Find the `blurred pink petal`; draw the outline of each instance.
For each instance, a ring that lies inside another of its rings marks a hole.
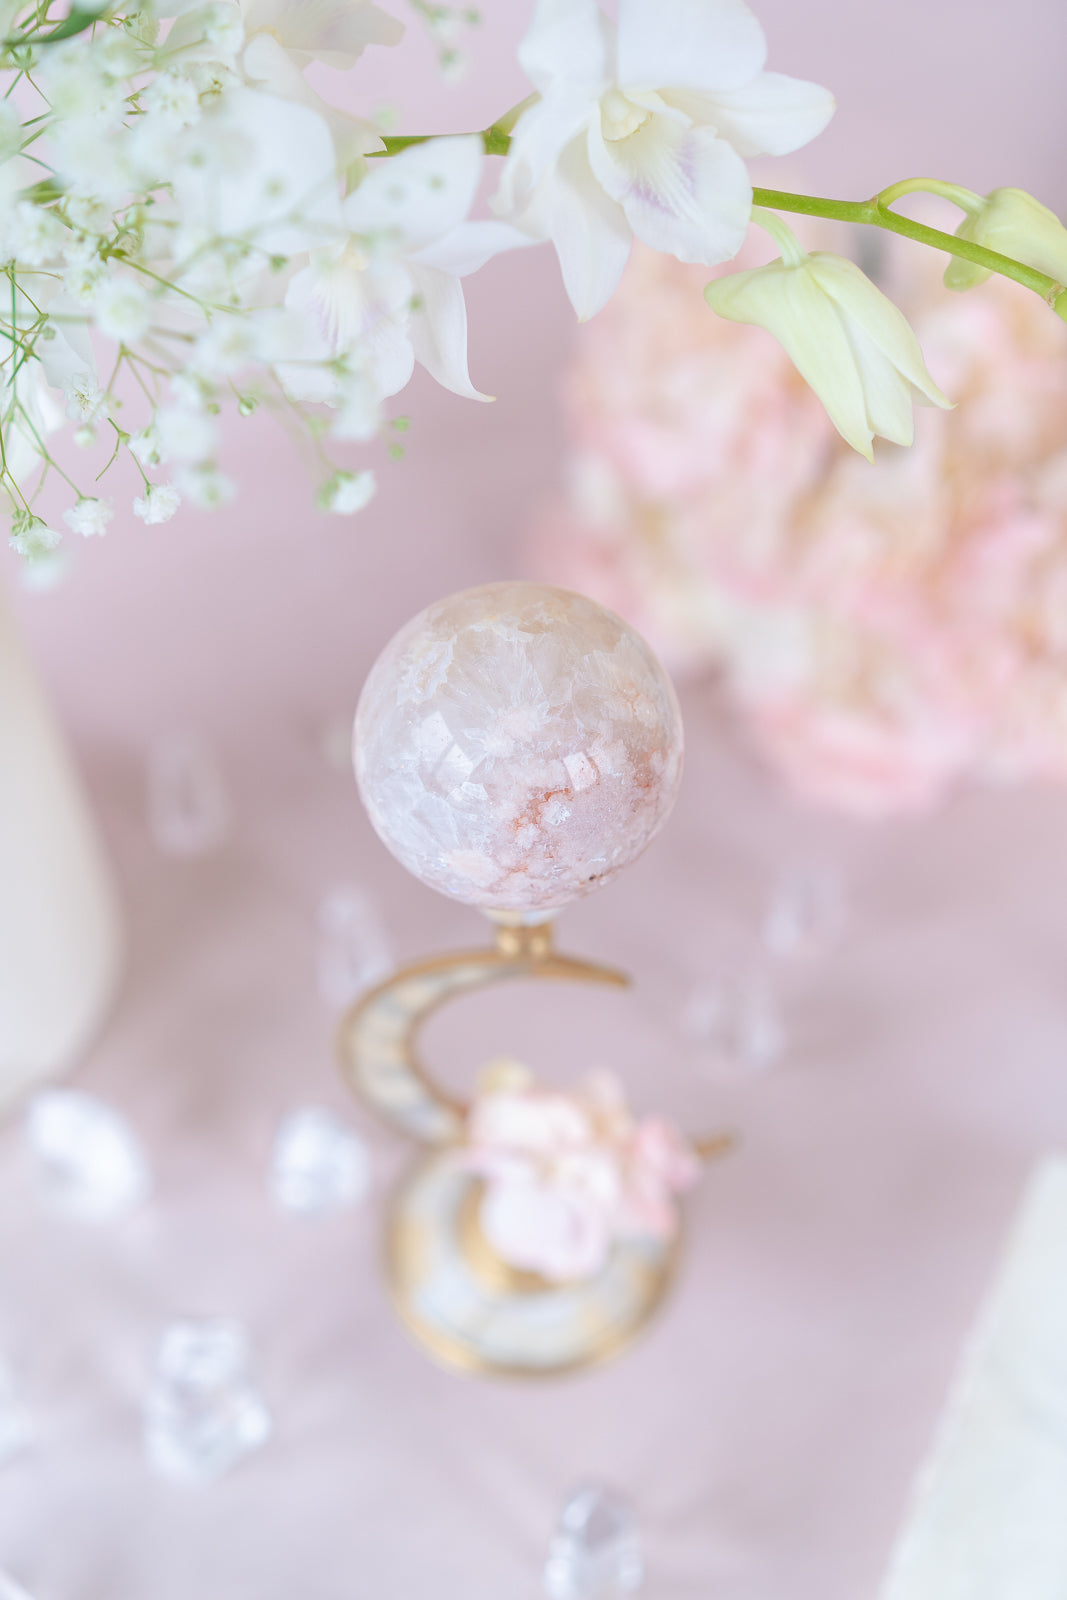
[[[584,334],[568,395],[572,450],[568,503],[538,528],[537,574],[588,591],[636,623],[677,671],[712,672],[772,766],[803,795],[864,816],[932,807],[963,781],[1067,780],[1067,718],[1062,683],[1067,657],[1067,331],[1037,297],[999,279],[968,296],[945,295],[933,266],[915,252],[894,263],[895,283],[933,369],[960,402],[952,415],[920,411],[911,450],[878,449],[874,467],[851,458],[770,338],[704,315],[701,272],[638,248],[611,305]],[[835,240],[806,235],[811,248]]]
[[[669,1239],[678,1225],[674,1195],[691,1186],[699,1174],[699,1160],[669,1123],[657,1117],[637,1123],[615,1076],[600,1071],[571,1093],[533,1087],[483,1089],[468,1114],[468,1142],[455,1153],[456,1164],[479,1175],[485,1183],[480,1222],[491,1246],[510,1264],[562,1281],[587,1276],[602,1268],[616,1238],[636,1234]]]

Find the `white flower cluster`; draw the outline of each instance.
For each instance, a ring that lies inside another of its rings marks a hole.
[[[369,45],[396,45],[404,29],[372,0],[73,0],[0,0],[0,268],[9,285],[0,292],[0,493],[12,514],[11,542],[31,560],[52,560],[60,537],[32,510],[42,482],[56,470],[74,491],[64,522],[86,537],[104,532],[112,509],[52,457],[47,438],[68,422],[78,443],[129,461],[142,480],[132,508],[146,524],[168,521],[183,500],[203,508],[225,504],[235,487],[219,466],[219,419],[230,406],[244,417],[269,404],[302,423],[319,460],[319,507],[353,514],[374,496],[373,470],[338,466],[329,448],[369,442],[385,428],[382,405],[406,386],[417,362],[455,393],[484,400],[469,377],[463,278],[501,251],[551,239],[578,316],[593,316],[614,292],[635,237],[684,261],[714,265],[736,256],[755,213],[746,158],[795,150],[822,130],[834,110],[829,91],[764,69],[766,39],[743,0],[619,0],[616,24],[591,0],[538,0],[519,56],[536,92],[482,134],[424,139],[383,136],[373,124],[325,102],[304,76],[310,63],[347,70]],[[905,441],[914,397],[944,404],[900,315],[847,262],[805,257],[780,222],[770,221],[784,258],[771,269],[718,281],[708,297],[722,315],[776,331],[851,443],[868,452],[874,433]],[[1006,189],[995,203],[952,189],[966,213],[967,283],[982,275],[982,239],[1018,253],[1063,283],[1066,235],[1050,212]],[[405,0],[429,31],[446,70],[457,70],[459,36],[478,14],[433,0]],[[469,220],[487,154],[506,156],[490,217]]]
[[[374,496],[374,471],[342,468],[328,454],[330,443],[368,442],[382,430],[382,404],[406,386],[418,361],[449,390],[483,400],[468,374],[463,278],[500,251],[552,237],[577,309],[588,316],[612,291],[634,232],[689,259],[721,261],[741,244],[752,199],[741,155],[795,147],[820,129],[833,105],[826,92],[763,72],[763,34],[741,0],[665,0],[622,0],[618,35],[591,0],[540,0],[521,57],[541,96],[521,113],[491,218],[469,221],[490,135],[385,141],[374,125],[324,102],[304,76],[310,62],[347,70],[368,46],[397,44],[403,27],[371,0],[87,0],[64,15],[59,0],[0,0],[0,255],[11,291],[0,294],[0,489],[11,511],[13,545],[31,560],[53,559],[60,535],[33,512],[35,492],[53,470],[74,490],[64,523],[85,537],[104,533],[113,508],[51,456],[48,437],[67,422],[81,444],[125,456],[142,479],[132,509],[147,525],[168,521],[183,500],[205,508],[225,503],[235,488],[219,466],[219,418],[228,406],[246,416],[270,403],[303,420],[320,462],[319,507],[353,514]],[[430,33],[446,70],[458,71],[458,38],[477,13],[427,0],[406,0]]]
[[[484,161],[479,136],[437,140],[389,155],[375,126],[325,103],[304,78],[311,61],[348,69],[368,45],[395,45],[404,29],[371,0],[160,0],[71,10],[0,0],[0,259],[9,286],[0,294],[0,490],[11,516],[11,544],[31,562],[54,561],[61,535],[33,512],[34,496],[52,471],[71,484],[74,502],[62,517],[73,533],[103,534],[113,508],[51,455],[49,436],[71,423],[77,443],[127,457],[142,481],[131,508],[147,525],[168,521],[183,501],[207,508],[224,503],[235,489],[219,466],[219,422],[227,406],[246,416],[269,404],[302,421],[320,462],[319,506],[347,514],[366,506],[376,489],[372,470],[342,471],[328,454],[331,440],[368,442],[382,430],[382,403],[402,389],[421,360],[444,385],[471,396],[461,276],[526,237],[498,221],[466,222]],[[443,52],[475,15],[420,3],[416,9]]]

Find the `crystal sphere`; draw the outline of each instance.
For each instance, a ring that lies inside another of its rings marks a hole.
[[[506,581],[461,592],[431,605],[400,630],[380,654],[364,686],[355,719],[354,764],[361,797],[378,836],[414,877],[454,899],[491,911],[549,912],[613,879],[656,835],[674,804],[681,774],[683,741],[680,713],[671,682],[649,646],[625,621],[587,597],[556,587]]]

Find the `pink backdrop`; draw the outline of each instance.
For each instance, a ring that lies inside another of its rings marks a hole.
[[[687,692],[688,770],[676,818],[638,866],[564,920],[563,943],[634,972],[632,995],[514,993],[472,1002],[434,1023],[427,1045],[457,1083],[502,1050],[565,1082],[594,1063],[617,1068],[640,1105],[670,1109],[691,1128],[737,1127],[741,1149],[711,1172],[691,1207],[687,1262],[677,1295],[646,1341],[612,1368],[541,1389],[464,1381],[434,1369],[391,1320],[376,1269],[382,1198],[407,1151],[366,1121],[378,1162],[375,1196],[362,1210],[316,1226],[278,1217],[265,1194],[264,1170],[278,1117],[308,1099],[351,1111],[331,1060],[333,1018],[314,992],[314,908],[333,882],[357,878],[377,892],[401,958],[474,939],[477,920],[408,880],[369,833],[350,780],[322,757],[323,727],[351,713],[365,670],[396,625],[440,593],[522,570],[522,533],[560,470],[557,382],[575,331],[549,254],[536,250],[495,262],[470,284],[472,376],[498,403],[475,407],[418,380],[403,403],[414,419],[404,463],[382,462],[379,500],[357,520],[316,515],[297,459],[269,419],[233,425],[227,464],[244,486],[233,509],[146,529],[122,512],[57,592],[18,604],[83,762],[125,893],[132,949],[126,990],[76,1081],[127,1111],[149,1147],[159,1177],[155,1202],[129,1223],[91,1230],[44,1214],[34,1201],[16,1122],[0,1131],[0,1345],[22,1375],[39,1424],[36,1447],[1,1476],[0,1561],[41,1600],[342,1600],[533,1599],[557,1501],[576,1479],[606,1475],[634,1498],[643,1522],[653,1600],[853,1600],[875,1592],[960,1346],[1034,1156],[1067,1140],[1067,1017],[1063,997],[1067,797],[1057,792],[970,795],[930,820],[870,829],[797,807],[733,743],[704,691]],[[810,186],[857,196],[924,169],[982,188],[1013,181],[1067,204],[1063,29],[1055,0],[863,6],[767,0],[773,65],[837,88],[838,120],[803,162]],[[838,867],[854,900],[845,947],[789,985],[789,1058],[761,1079],[718,1078],[676,1025],[685,990],[746,938],[777,870],[810,859]],[[274,1443],[216,1488],[187,1492],[148,1477],[140,1450],[138,1400],[160,1326],[181,1312],[227,1312],[247,1321],[278,1428]],[[143,763],[150,737],[178,726],[203,732],[217,750],[235,799],[235,837],[218,855],[187,863],[159,857],[146,832]],[[427,47],[416,94],[387,55],[367,57],[352,80],[369,101],[400,100],[402,128],[478,126],[525,92],[511,56],[527,7],[499,0],[475,44],[475,72],[461,96],[434,81]]]

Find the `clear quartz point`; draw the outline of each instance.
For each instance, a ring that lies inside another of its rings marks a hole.
[[[364,992],[388,976],[394,965],[385,928],[374,901],[366,891],[356,884],[338,884],[324,895],[318,909],[317,979],[320,996],[332,1009],[348,1007]]]
[[[370,1182],[371,1166],[368,1149],[359,1135],[325,1107],[309,1106],[293,1112],[283,1120],[276,1135],[271,1172],[271,1190],[279,1208],[306,1216],[323,1215],[356,1205],[365,1197]]]
[[[771,985],[761,973],[739,976],[722,974],[704,979],[693,987],[682,1009],[680,1024],[683,1034],[704,1048],[725,1066],[757,1071],[770,1067],[783,1056],[787,1043],[787,1032],[779,1001]]]
[[[796,867],[784,873],[774,888],[765,914],[762,931],[763,943],[769,954],[777,958],[790,959],[820,956],[831,950],[840,941],[846,921],[846,896],[841,877],[827,866]]]
[[[268,1439],[272,1430],[270,1412],[248,1376],[248,1340],[243,1326],[230,1319],[208,1317],[176,1321],[167,1328],[159,1348],[155,1376],[145,1404],[145,1445],[151,1467],[164,1477],[187,1483],[206,1483],[221,1476]]]
[[[6,1363],[0,1360],[0,1467],[23,1451],[30,1441],[31,1429],[28,1415],[23,1405],[11,1372]],[[4,1600],[3,1590],[0,1586],[0,1600]]]
[[[226,784],[212,751],[200,737],[191,734],[173,733],[157,739],[149,751],[147,776],[149,829],[157,848],[166,855],[192,857],[207,854],[221,846],[230,832],[231,810]]]
[[[544,1592],[552,1600],[609,1600],[635,1593],[643,1586],[644,1570],[636,1516],[627,1501],[604,1485],[590,1484],[577,1489],[567,1498],[550,1544],[544,1572]]]
[[[88,1220],[110,1220],[130,1213],[145,1199],[151,1188],[150,1169],[137,1139],[125,1118],[99,1099],[83,1091],[56,1089],[39,1092],[30,1102],[26,1120],[26,1135],[47,1197],[69,1213]]]

